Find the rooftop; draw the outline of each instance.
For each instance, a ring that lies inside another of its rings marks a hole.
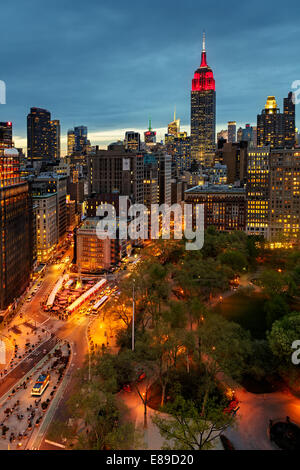
[[[245,188],[241,187],[236,187],[229,185],[219,185],[210,184],[206,185],[196,186],[185,191],[185,194],[204,193],[212,193],[210,194],[219,193],[240,194],[245,194]]]

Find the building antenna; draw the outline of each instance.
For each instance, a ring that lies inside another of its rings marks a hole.
[[[205,47],[205,43],[206,39],[205,34],[205,29],[203,32],[202,50],[202,52],[206,52]]]

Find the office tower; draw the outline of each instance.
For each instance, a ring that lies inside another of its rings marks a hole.
[[[66,202],[67,188],[67,177],[62,175],[58,175],[53,172],[46,173],[40,173],[40,175],[30,180],[31,191],[33,196],[40,196],[42,197],[49,194],[54,194],[56,203],[56,214],[57,236],[57,241],[59,242],[65,236],[67,228]]]
[[[284,112],[281,114],[274,96],[269,96],[266,103],[265,108],[260,115],[257,116],[257,146],[260,147],[268,145],[272,148],[293,148],[295,145],[295,106],[293,102],[293,95],[291,91],[286,99],[284,97]]]
[[[253,149],[249,150],[248,157],[246,195],[247,193],[247,233],[250,235],[260,235],[267,239],[269,238],[269,209],[270,187],[270,147],[263,147],[261,148]]]
[[[149,120],[149,125],[148,130],[144,132],[144,140],[145,144],[152,144],[156,143],[156,132],[154,131],[153,130],[151,126],[151,120]]]
[[[219,185],[209,184],[207,185],[199,186],[186,190],[184,195],[185,203],[193,205],[193,226],[196,227],[196,208],[198,204],[204,204],[204,227],[205,229],[210,226],[215,226],[218,231],[230,231],[237,230],[244,231],[246,226],[246,193],[244,188],[237,187],[233,187],[226,185]]]
[[[88,135],[88,130],[86,126],[76,126],[78,127],[74,127],[75,141],[75,152],[79,152],[85,154],[86,154],[89,146],[90,145],[87,137]]]
[[[241,142],[243,137],[243,129],[244,128],[240,127],[239,128],[237,131],[237,142]]]
[[[247,176],[247,169],[248,147],[248,143],[241,141],[242,142],[228,143],[224,143],[216,152],[216,160],[220,163],[227,166],[227,184],[233,184],[238,182],[242,185],[246,182]]]
[[[166,204],[171,205],[171,190],[172,168],[172,160],[171,156],[163,152],[156,154],[158,161],[158,170],[159,192],[159,204]]]
[[[95,153],[87,157],[88,171],[88,193],[90,197],[93,194],[102,194],[117,193],[124,196],[128,196],[133,203],[143,203],[144,197],[144,155],[140,153],[127,150],[122,146],[117,144],[111,144],[106,151],[97,149]]]
[[[51,116],[50,112],[44,109],[33,107],[27,117],[27,151],[28,157],[31,161],[38,160],[50,160],[52,157],[52,150],[51,127],[50,120],[51,122]]]
[[[67,226],[67,230],[70,231],[75,227],[77,223],[76,210],[76,202],[75,200],[71,200],[70,195],[67,195],[66,202],[66,206]]]
[[[176,119],[176,108],[174,111],[174,118],[172,122],[168,124],[168,134],[177,137],[177,136],[180,131],[180,119]]]
[[[146,154],[144,157],[144,204],[150,209],[152,204],[157,204],[159,201],[158,196],[159,198],[158,175],[158,161],[154,154]]]
[[[60,121],[58,120],[52,120],[50,121],[51,133],[51,150],[52,158],[56,160],[60,159]]]
[[[74,129],[69,129],[67,135],[67,153],[69,156],[73,154],[75,151],[75,134]]]
[[[0,122],[0,149],[6,148],[10,148],[13,146],[12,137],[12,122]]]
[[[70,174],[67,180],[67,194],[69,194],[72,201],[75,201],[76,213],[79,213],[81,209],[81,205],[84,201],[85,196],[84,193],[84,188],[85,180],[81,173],[81,167],[75,166],[70,169]]]
[[[16,149],[6,149],[0,153],[0,232],[1,236],[0,251],[0,310],[4,310],[16,299],[22,294],[28,285],[32,268],[33,258],[32,202],[28,190],[28,183],[20,179],[20,170],[18,153]]]
[[[242,141],[246,141],[250,143],[252,140],[253,142],[253,129],[251,125],[250,124],[246,124],[244,130],[243,128],[242,137]]]
[[[274,96],[269,96],[266,103],[265,108],[260,115],[257,116],[257,143],[258,147],[266,146],[270,145],[271,148],[283,148],[284,144],[284,122],[278,106],[277,105],[276,100]]]
[[[200,67],[196,70],[192,81],[191,102],[191,157],[202,163],[206,161],[208,163],[212,161],[215,149],[216,108],[216,101],[215,82],[212,69],[207,65],[205,45],[205,34],[203,34],[203,42],[202,55]]]
[[[289,91],[288,97],[284,99],[284,104],[283,102],[284,108],[284,148],[293,148],[296,142],[295,135],[295,104],[293,98],[293,93]]]
[[[190,168],[191,164],[191,155],[190,140],[190,136],[188,136],[186,132],[179,132],[176,137],[174,137],[170,142],[166,144],[167,152],[172,155],[173,159],[176,163],[177,169],[181,172]]]
[[[299,240],[300,218],[300,151],[296,149],[272,149],[270,156],[270,182],[269,205],[269,240],[275,242],[285,242],[292,243]]]
[[[36,232],[37,254],[37,260],[42,263],[47,262],[50,257],[53,253],[57,245],[58,238],[57,227],[57,198],[55,193],[44,193],[40,195],[33,195],[33,200],[36,206]]]
[[[236,142],[236,122],[234,121],[229,121],[228,124],[228,142],[232,142],[232,143]]]
[[[125,134],[125,138],[124,142],[125,148],[126,150],[139,151],[140,149],[140,135],[138,132],[132,131],[127,131]]]

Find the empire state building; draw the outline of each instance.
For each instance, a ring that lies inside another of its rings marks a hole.
[[[192,81],[191,102],[191,157],[202,164],[211,164],[215,150],[216,115],[216,101],[215,82],[212,69],[207,64],[205,44],[205,33],[203,33],[203,46],[200,67],[196,70]]]

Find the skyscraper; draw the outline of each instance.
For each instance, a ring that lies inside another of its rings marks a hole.
[[[228,141],[229,143],[233,143],[236,142],[236,122],[234,121],[229,121],[228,124]]]
[[[151,126],[151,119],[149,119],[149,125],[148,130],[144,132],[144,140],[145,144],[149,144],[154,143],[152,144],[156,143],[156,132],[154,131],[153,130]]]
[[[267,239],[269,238],[269,212],[270,190],[270,147],[262,147],[249,151],[248,156],[246,193],[247,193],[247,233],[250,235],[260,235]]]
[[[284,122],[275,98],[274,96],[268,96],[267,101],[265,107],[262,111],[262,113],[257,116],[257,143],[258,147],[270,145],[271,148],[282,148],[284,144]]]
[[[32,161],[42,160],[46,161],[60,159],[60,124],[59,120],[51,120],[51,113],[47,110],[40,108],[32,107],[27,117],[27,148],[28,158]]]
[[[140,135],[138,132],[132,131],[127,131],[125,134],[125,139],[124,143],[126,150],[139,151],[140,149]]]
[[[178,137],[177,136],[180,131],[180,119],[176,119],[176,108],[174,111],[174,117],[173,121],[168,124],[168,133],[169,135],[173,135],[174,137]]]
[[[0,233],[1,237],[0,250],[0,310],[4,310],[17,298],[23,293],[29,282],[32,265],[33,232],[32,227],[32,204],[28,189],[28,183],[20,179],[19,157],[17,149],[8,148],[1,152],[0,149]]]
[[[295,104],[293,98],[293,93],[289,91],[288,97],[284,99],[283,106],[284,104],[284,144],[285,148],[292,148],[296,145],[295,130]]]
[[[10,122],[0,122],[0,149],[7,148],[11,148],[13,144],[12,143],[12,123]]]
[[[293,102],[293,96],[292,92],[289,92],[288,97],[284,99],[284,112],[280,113],[279,107],[278,107],[274,96],[269,96],[266,103],[265,107],[262,111],[262,113],[257,116],[257,147],[268,145],[272,148],[293,148],[295,145],[295,105]]]
[[[51,150],[52,156],[55,160],[60,159],[60,121],[58,120],[52,120],[51,122],[50,120],[51,134]]]
[[[76,126],[78,127],[74,127],[75,141],[75,151],[77,152],[86,153],[88,144],[87,134],[88,136],[88,130],[86,126]]]
[[[67,153],[68,155],[72,155],[74,153],[75,149],[75,134],[74,129],[69,129],[67,135]]]
[[[52,147],[51,142],[51,116],[50,112],[44,109],[40,108],[32,107],[27,117],[27,145],[28,157],[31,161],[36,160],[40,160],[51,159],[52,154],[51,151]]]
[[[215,82],[212,69],[207,65],[205,43],[205,32],[203,35],[203,44],[201,62],[200,67],[196,70],[192,81],[191,102],[191,157],[201,163],[207,162],[212,160],[215,148],[216,114],[216,101]]]

